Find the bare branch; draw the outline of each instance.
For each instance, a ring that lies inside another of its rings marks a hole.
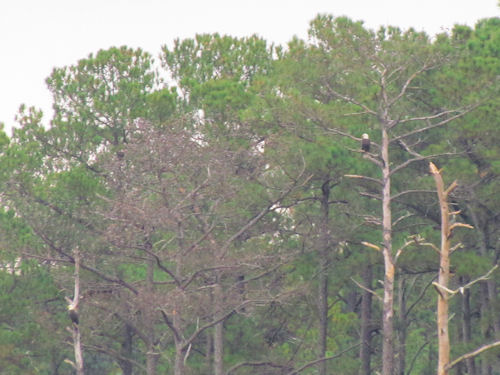
[[[133,286],[121,279],[115,279],[108,276],[104,273],[100,271],[95,268],[85,264],[86,263],[81,263],[80,266],[81,268],[91,272],[98,276],[104,280],[116,284],[120,285],[130,290],[136,295],[138,295],[138,292]],[[39,230],[34,226],[32,226],[32,230],[34,231],[36,235],[40,237],[45,244],[62,256],[68,258],[69,262],[74,263],[75,261],[74,257],[65,252],[64,250],[57,246],[46,236],[44,232]]]
[[[446,365],[446,369],[448,370],[454,367],[461,362],[467,359],[472,358],[487,350],[491,349],[495,347],[500,346],[500,341],[496,341],[496,342],[489,344],[483,346],[473,351],[463,355]]]
[[[457,180],[453,181],[451,185],[444,191],[444,195],[447,196],[454,190],[457,188],[458,184]]]
[[[381,251],[381,248],[378,246],[371,243],[369,242],[363,241],[360,243],[367,247],[374,249],[378,251]]]
[[[470,288],[471,286],[480,281],[484,281],[488,280],[490,275],[500,266],[496,265],[491,269],[484,275],[468,283],[459,289],[461,292],[464,289]]]
[[[221,248],[220,255],[220,259],[224,258],[230,246],[233,242],[235,240],[258,222],[260,219],[273,210],[273,208],[289,194],[289,193],[298,186],[294,183],[286,190],[280,194],[278,198],[271,202],[252,218],[235,233],[225,241],[224,245]],[[307,177],[301,185],[303,185],[312,178],[312,174],[311,176]],[[303,169],[300,175],[302,175],[304,171]]]
[[[414,214],[410,213],[406,213],[408,214],[403,215],[394,221],[392,225],[394,227],[402,221],[406,219],[407,218],[414,216]]]
[[[455,294],[459,293],[463,294],[465,289],[469,288],[478,282],[488,280],[490,275],[499,267],[496,264],[493,268],[488,271],[485,275],[481,276],[470,282],[454,290],[449,289],[446,287],[437,283],[438,282],[432,282],[435,287],[447,292],[450,296],[454,296]]]
[[[183,350],[186,350],[190,343],[191,343],[203,332],[208,329],[225,320],[233,314],[238,311],[250,304],[259,303],[266,303],[270,301],[266,300],[245,300],[237,306],[233,308],[228,310],[225,314],[223,314],[216,319],[207,323],[195,331],[191,335],[188,339],[183,339]]]
[[[400,170],[405,168],[409,165],[415,162],[424,160],[433,159],[440,157],[447,156],[455,156],[463,154],[461,153],[450,152],[446,153],[443,153],[424,156],[421,155],[414,158],[410,159],[399,165],[394,168],[390,171],[390,175],[394,174]]]
[[[326,131],[338,135],[348,138],[349,138],[359,143],[362,139],[340,130],[335,128],[325,128]],[[374,147],[380,148],[380,145],[379,145],[372,140],[370,141],[371,146],[376,146]],[[361,152],[359,153],[364,153],[363,151],[350,149],[352,151]]]
[[[418,243],[416,238],[412,238],[412,239],[406,241],[397,251],[395,256],[395,260],[397,260],[404,250],[405,249],[409,246],[413,244],[417,244]]]
[[[105,348],[100,346],[87,344],[84,344],[83,346],[90,349],[109,355],[121,361],[124,361],[130,363],[145,372],[146,368],[140,363],[130,358],[126,357],[122,355],[118,352],[117,351],[110,348]]]
[[[408,316],[414,307],[418,305],[418,303],[424,296],[428,289],[432,284],[437,277],[437,275],[434,275],[426,285],[414,302],[406,309],[406,313],[407,315]]]
[[[362,196],[364,196],[375,199],[380,200],[383,198],[379,195],[365,192],[363,192],[358,193]]]
[[[392,198],[389,199],[393,200],[397,199],[404,195],[414,193],[431,193],[435,194],[437,192],[434,190],[421,190],[415,189],[417,190],[406,190],[396,194],[390,197]]]
[[[377,112],[369,108],[369,107],[353,98],[342,94],[333,89],[330,85],[327,85],[328,89],[333,96],[334,96],[352,104],[356,105],[361,108],[366,112],[372,115],[376,116]]]
[[[450,232],[454,229],[458,227],[463,227],[471,229],[474,229],[474,227],[468,224],[464,223],[457,222],[457,223],[452,224],[450,227]]]
[[[173,323],[170,319],[166,313],[163,309],[159,309],[160,312],[165,323],[170,329],[174,335],[177,341],[181,341],[183,340],[182,336],[178,330],[175,327]]]
[[[381,297],[374,291],[366,287],[360,283],[355,280],[355,279],[351,277],[351,280],[360,288],[368,292],[376,297],[379,301],[383,301],[382,297]]]
[[[351,350],[356,348],[361,345],[361,341],[349,347],[334,355],[327,357],[320,358],[313,361],[309,362],[295,370],[294,370],[286,374],[289,375],[296,375],[303,371],[304,370],[317,364],[321,362],[330,360],[335,359],[341,356],[347,352]]]
[[[381,168],[385,167],[384,166],[384,164],[382,160],[381,160],[374,154],[366,152],[364,152],[363,157],[363,158],[367,159]]]
[[[374,178],[366,176],[360,175],[355,175],[347,174],[343,176],[345,177],[358,179],[362,179],[368,181],[374,182],[381,185],[383,184],[381,180],[379,179]]]
[[[431,247],[434,250],[439,254],[440,253],[440,249],[434,244],[430,242],[418,242],[418,245],[423,246]]]
[[[430,66],[426,64],[423,65],[423,66],[412,74],[408,78],[401,89],[398,95],[388,102],[388,108],[389,108],[393,105],[405,95],[408,88],[412,81],[420,74],[427,70]],[[391,73],[391,74],[395,73],[395,71]]]
[[[462,117],[476,108],[481,104],[478,103],[468,108],[461,110],[454,110],[444,111],[437,114],[436,115],[426,116],[400,120],[399,123],[403,123],[413,121],[429,121],[433,119],[439,118],[452,113],[458,113],[455,115],[450,117],[436,123],[420,128],[414,130],[393,138],[390,141],[390,143],[399,141],[400,140],[413,135],[424,132],[428,130],[442,126],[458,118]]]
[[[238,369],[242,367],[268,367],[284,369],[290,370],[290,366],[288,365],[283,365],[268,361],[261,361],[259,362],[245,362],[239,363],[233,366],[226,371],[226,375],[230,375],[232,374]]]

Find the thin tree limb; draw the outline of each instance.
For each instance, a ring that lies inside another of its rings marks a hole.
[[[483,346],[471,352],[467,353],[463,355],[446,365],[446,369],[448,370],[452,368],[461,362],[467,359],[472,358],[487,350],[491,349],[495,347],[500,346],[500,341],[496,341],[496,342],[489,344]]]
[[[290,366],[286,365],[283,365],[268,361],[261,361],[259,362],[242,362],[235,365],[230,368],[226,371],[226,375],[230,375],[232,374],[238,369],[242,367],[270,367],[284,369],[290,370]]]
[[[341,356],[347,352],[351,350],[356,348],[362,344],[363,343],[359,342],[339,352],[334,355],[327,357],[320,358],[313,361],[307,363],[297,369],[290,372],[285,375],[296,375],[303,371],[304,370],[315,365],[320,362],[335,359]]]
[[[445,111],[440,113],[436,115],[420,117],[413,118],[405,120],[400,120],[400,124],[401,123],[412,121],[427,121],[441,117],[447,114],[459,112],[459,113],[446,119],[430,125],[411,131],[399,136],[394,137],[390,141],[390,143],[396,142],[407,137],[424,132],[428,130],[442,126],[458,118],[462,117],[476,108],[481,104],[478,103],[462,111],[456,110]]]
[[[345,177],[357,179],[362,179],[368,181],[374,182],[380,185],[383,185],[382,181],[379,179],[374,178],[366,176],[361,175],[357,175],[347,174],[343,176]]]
[[[404,195],[414,193],[431,193],[435,194],[437,192],[434,190],[420,190],[417,189],[413,190],[406,190],[396,194],[390,197],[392,198],[389,199],[394,200]]]
[[[355,280],[355,279],[351,277],[351,281],[352,281],[360,288],[368,292],[376,297],[379,301],[383,301],[382,297],[381,297],[374,291],[366,287],[360,283]]]

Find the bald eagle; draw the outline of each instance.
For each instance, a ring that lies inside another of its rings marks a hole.
[[[361,146],[362,150],[365,152],[369,152],[370,150],[370,142],[369,135],[365,133],[362,135]]]
[[[73,324],[77,325],[79,324],[79,320],[78,313],[72,305],[70,305],[69,304],[68,309],[69,316]]]

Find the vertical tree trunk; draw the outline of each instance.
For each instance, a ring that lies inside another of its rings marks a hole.
[[[440,172],[434,164],[430,162],[430,170],[435,180],[440,207],[441,217],[441,235],[440,264],[438,278],[438,292],[437,315],[438,341],[438,358],[437,375],[447,375],[449,371],[445,368],[450,359],[450,347],[448,327],[448,293],[444,288],[448,287],[450,267],[450,259],[449,261],[450,249],[449,239],[451,231],[449,219],[448,194],[457,186],[455,181],[449,188],[445,190],[443,180]]]
[[[486,282],[488,299],[487,304],[487,309],[489,310],[489,314],[492,318],[492,324],[496,339],[499,340],[500,338],[500,318],[499,318],[496,310],[497,302],[497,291],[496,282],[494,278],[489,278]],[[488,247],[487,243],[486,236],[473,207],[469,204],[468,209],[471,216],[473,224],[476,229],[475,233],[476,233],[478,237],[479,247],[479,251],[480,255],[486,259],[490,257],[488,253]],[[492,265],[496,262],[492,261]]]
[[[174,363],[174,375],[184,375],[184,352],[182,347],[182,343],[176,341],[176,351]]]
[[[76,322],[72,322],[72,325],[70,331],[72,332],[73,340],[74,353],[75,361],[73,365],[76,371],[76,375],[84,375],[84,369],[83,354],[81,346],[81,337],[78,319]],[[80,254],[78,248],[74,252],[74,295],[72,301],[68,299],[70,303],[70,307],[78,313],[79,309],[79,304],[80,282],[79,276],[80,262]]]
[[[222,321],[214,325],[214,337],[213,341],[214,357],[214,375],[224,375],[223,365],[224,349],[223,343],[224,335],[223,329],[224,331],[223,321]],[[222,303],[222,288],[220,284],[220,277],[218,274],[214,292],[215,302],[215,309],[214,318],[217,319],[220,314],[219,307]]]
[[[132,358],[133,340],[133,331],[129,325],[125,325],[123,333],[123,340],[121,343],[121,356],[128,359]],[[120,367],[122,371],[123,375],[133,375],[133,366],[131,362],[126,360],[119,360]]]
[[[480,330],[483,338],[489,341],[491,338],[491,327],[488,321],[490,313],[490,302],[488,298],[488,291],[486,283],[480,283],[479,288],[479,308],[481,319],[484,323],[480,325]],[[479,367],[481,375],[492,375],[492,368],[490,359],[486,356],[482,356],[479,360],[480,367]]]
[[[206,341],[206,347],[205,352],[206,350],[205,361],[205,370],[208,374],[210,372],[213,366],[213,345],[214,337],[213,328],[211,328],[205,331]],[[213,306],[213,294],[211,297],[211,306]]]
[[[361,305],[361,335],[360,357],[361,365],[359,375],[371,375],[371,332],[372,326],[371,322],[372,314],[372,295],[373,294],[366,290],[363,293]],[[363,282],[367,289],[372,289],[373,267],[371,263],[368,263],[363,269],[362,276]]]
[[[471,319],[470,296],[470,289],[465,289],[461,297],[462,313],[462,336],[463,342],[467,348],[469,343],[470,344],[472,337],[471,329],[472,325]],[[465,361],[468,375],[476,375],[475,361],[474,358],[470,358]],[[465,284],[462,279],[460,284]]]
[[[176,352],[174,362],[174,375],[184,375],[184,343],[181,336],[174,335],[174,343]],[[174,310],[172,318],[172,322],[175,332],[182,332],[182,324],[181,320],[182,312],[182,306],[176,302],[174,305]],[[184,229],[182,225],[182,222],[178,222],[178,233],[177,233],[179,249],[184,249]],[[178,252],[175,262],[176,264],[176,271],[175,273],[178,278],[182,273],[183,266],[182,259],[182,252]],[[181,289],[178,291],[182,293]]]
[[[394,357],[393,336],[394,332],[393,323],[394,288],[395,268],[392,252],[392,226],[391,203],[391,182],[389,158],[389,137],[385,125],[382,125],[382,136],[381,153],[383,166],[382,167],[382,212],[383,218],[382,222],[383,232],[383,250],[382,250],[384,261],[384,286],[383,309],[383,335],[382,358],[382,375],[393,375],[394,367]]]
[[[405,279],[401,277],[398,283],[398,322],[399,328],[397,332],[398,338],[397,368],[396,375],[404,375],[406,367],[406,347],[407,325],[407,313],[406,309],[405,286]]]
[[[318,301],[319,331],[318,344],[318,358],[322,358],[325,357],[327,349],[328,314],[328,302],[327,298],[328,292],[327,259],[320,259],[319,262],[320,272],[319,270]],[[319,375],[326,375],[326,364],[324,360],[318,363],[318,371]]]
[[[81,338],[80,331],[78,326],[74,325],[73,328],[73,336],[74,346],[76,374],[79,375],[84,375],[83,360],[83,354],[81,348]]]
[[[146,344],[147,349],[146,358],[146,365],[147,375],[156,375],[156,370],[159,353],[156,352],[154,325],[154,315],[153,304],[144,302],[144,319],[145,331],[147,332],[148,340]],[[146,293],[147,299],[154,298],[154,261],[151,257],[147,262]]]
[[[320,236],[318,256],[319,258],[318,295],[319,336],[318,339],[318,358],[322,358],[326,356],[327,346],[328,322],[328,264],[330,239],[329,222],[329,207],[330,181],[328,180],[322,184],[321,209],[321,215]],[[321,361],[318,365],[319,375],[326,375],[326,361]]]

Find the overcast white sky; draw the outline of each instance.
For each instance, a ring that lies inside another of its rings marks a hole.
[[[197,33],[215,32],[237,36],[247,36],[255,33],[272,42],[285,45],[295,34],[305,39],[309,23],[318,13],[328,13],[337,16],[346,15],[355,20],[363,20],[370,29],[389,24],[403,28],[414,27],[432,34],[449,29],[455,24],[466,24],[473,27],[478,19],[500,16],[497,0],[16,0],[8,1],[0,0],[0,122],[4,122],[7,129],[14,125],[14,117],[21,102],[44,110],[46,123],[51,115],[51,97],[44,80],[54,68],[73,64],[90,53],[113,46],[140,47],[157,57],[162,44],[170,44],[176,38],[192,37]]]

